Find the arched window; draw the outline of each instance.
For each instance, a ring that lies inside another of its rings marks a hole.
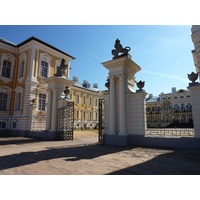
[[[45,111],[46,103],[46,95],[41,93],[39,95],[39,101],[38,110],[43,111]]]
[[[175,104],[174,109],[175,111],[179,111],[179,107],[178,104]]]
[[[175,96],[174,99],[175,100],[177,100],[179,98]]]
[[[6,111],[7,110],[7,106],[8,96],[6,93],[0,93],[0,110],[2,111]]]
[[[45,77],[47,78],[48,76],[48,63],[44,61],[41,61],[40,75],[40,76]]]
[[[192,106],[191,103],[188,103],[186,106],[187,111],[191,111],[192,110]]]
[[[9,60],[4,60],[3,63],[2,72],[2,76],[5,77],[10,78],[11,70],[11,62],[7,61]]]
[[[184,112],[185,110],[185,105],[183,104],[181,104],[181,112]]]
[[[180,99],[183,99],[184,97],[185,96],[180,96]]]

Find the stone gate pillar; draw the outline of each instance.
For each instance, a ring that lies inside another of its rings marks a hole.
[[[103,144],[124,146],[134,144],[136,135],[145,135],[146,121],[145,109],[146,101],[145,101],[147,93],[142,90],[134,91],[135,78],[135,74],[142,69],[133,61],[128,53],[128,47],[124,48],[117,48],[116,43],[115,46],[116,50],[113,50],[112,53],[114,56],[112,60],[102,63],[105,68],[109,70],[109,84],[110,82],[109,90],[104,94],[105,104],[105,130],[103,138],[105,143]],[[119,51],[124,54],[118,56]],[[116,40],[117,43],[120,40]]]
[[[71,86],[74,84],[75,84],[75,82],[70,80],[65,77],[61,76],[53,76],[42,80],[48,84],[48,95],[47,112],[46,131],[45,135],[46,134],[45,138],[54,139],[55,139],[56,135],[57,123],[57,110],[58,108],[66,106],[68,101],[65,99],[61,97],[61,96],[64,91],[66,86],[70,87]]]

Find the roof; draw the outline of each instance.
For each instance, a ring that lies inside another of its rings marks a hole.
[[[156,102],[160,102],[160,97],[158,96],[154,96],[152,97],[148,97],[146,100],[147,103],[150,103],[153,102],[151,103]]]
[[[18,46],[16,44],[5,39],[1,37],[0,36],[0,41],[4,43],[8,44],[15,47]]]
[[[83,84],[77,82],[72,86],[78,87],[82,89],[83,89],[93,92],[99,93],[103,90],[97,89],[99,88],[89,87],[84,87]]]
[[[57,51],[70,57],[73,59],[74,59],[76,58],[68,54],[53,46],[33,36],[31,37],[17,45],[16,44],[4,39],[0,37],[0,41],[2,42],[18,48],[23,45],[31,41],[32,40],[34,40],[51,48]]]

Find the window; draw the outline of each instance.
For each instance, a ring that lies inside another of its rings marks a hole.
[[[7,107],[7,105],[8,95],[5,93],[0,93],[0,110],[2,111],[6,111]]]
[[[176,104],[175,103],[174,109],[175,111],[179,111],[179,106]]]
[[[185,96],[180,96],[180,99],[183,99],[184,97]]]
[[[18,111],[20,110],[21,97],[21,93],[17,93],[16,97],[16,101],[15,110]]]
[[[92,98],[90,96],[90,106],[92,106]]]
[[[96,108],[98,105],[98,101],[99,100],[95,99],[95,104]]]
[[[86,119],[86,113],[87,112],[83,111],[83,119]]]
[[[187,98],[190,98],[190,95],[187,95]]]
[[[92,120],[92,112],[90,112],[89,115],[90,120]]]
[[[48,74],[48,63],[44,61],[41,61],[41,67],[40,72],[40,76],[45,77],[47,78]]]
[[[98,113],[96,111],[95,116],[95,120],[98,120]]]
[[[86,105],[86,96],[83,96],[83,104]]]
[[[185,110],[185,105],[183,104],[181,104],[181,111],[184,112]]]
[[[191,111],[192,110],[192,106],[189,102],[186,106],[187,111]]]
[[[76,114],[76,118],[79,119],[79,110],[77,110]]]
[[[0,120],[0,128],[6,128],[6,122],[1,122]]]
[[[178,98],[179,97],[174,97],[174,100],[177,100]]]
[[[46,95],[44,94],[39,94],[39,101],[38,110],[43,111],[45,111],[46,97]]]
[[[76,103],[79,104],[80,100],[80,96],[81,95],[77,94],[76,99]]]
[[[11,68],[11,62],[10,62],[6,60],[3,61],[2,75],[2,76],[10,78]]]
[[[23,59],[20,64],[19,78],[23,77],[24,76],[24,72],[25,62]]]
[[[13,122],[13,127],[11,128],[17,128],[17,122]]]

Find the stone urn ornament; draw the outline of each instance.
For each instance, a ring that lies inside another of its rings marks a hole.
[[[66,98],[68,98],[68,96],[70,92],[70,88],[67,86],[66,85],[64,92]]]
[[[137,81],[137,87],[140,89],[136,91],[143,91],[142,87],[143,88],[145,84],[145,81],[141,81],[141,79],[138,83]]]
[[[105,83],[105,87],[109,89],[108,90],[109,92],[110,84],[110,80],[111,79],[107,78],[107,82]]]
[[[193,82],[188,85],[193,85],[198,83],[196,82],[195,82],[198,78],[198,74],[193,72],[190,74],[186,74],[188,75],[188,79]]]

